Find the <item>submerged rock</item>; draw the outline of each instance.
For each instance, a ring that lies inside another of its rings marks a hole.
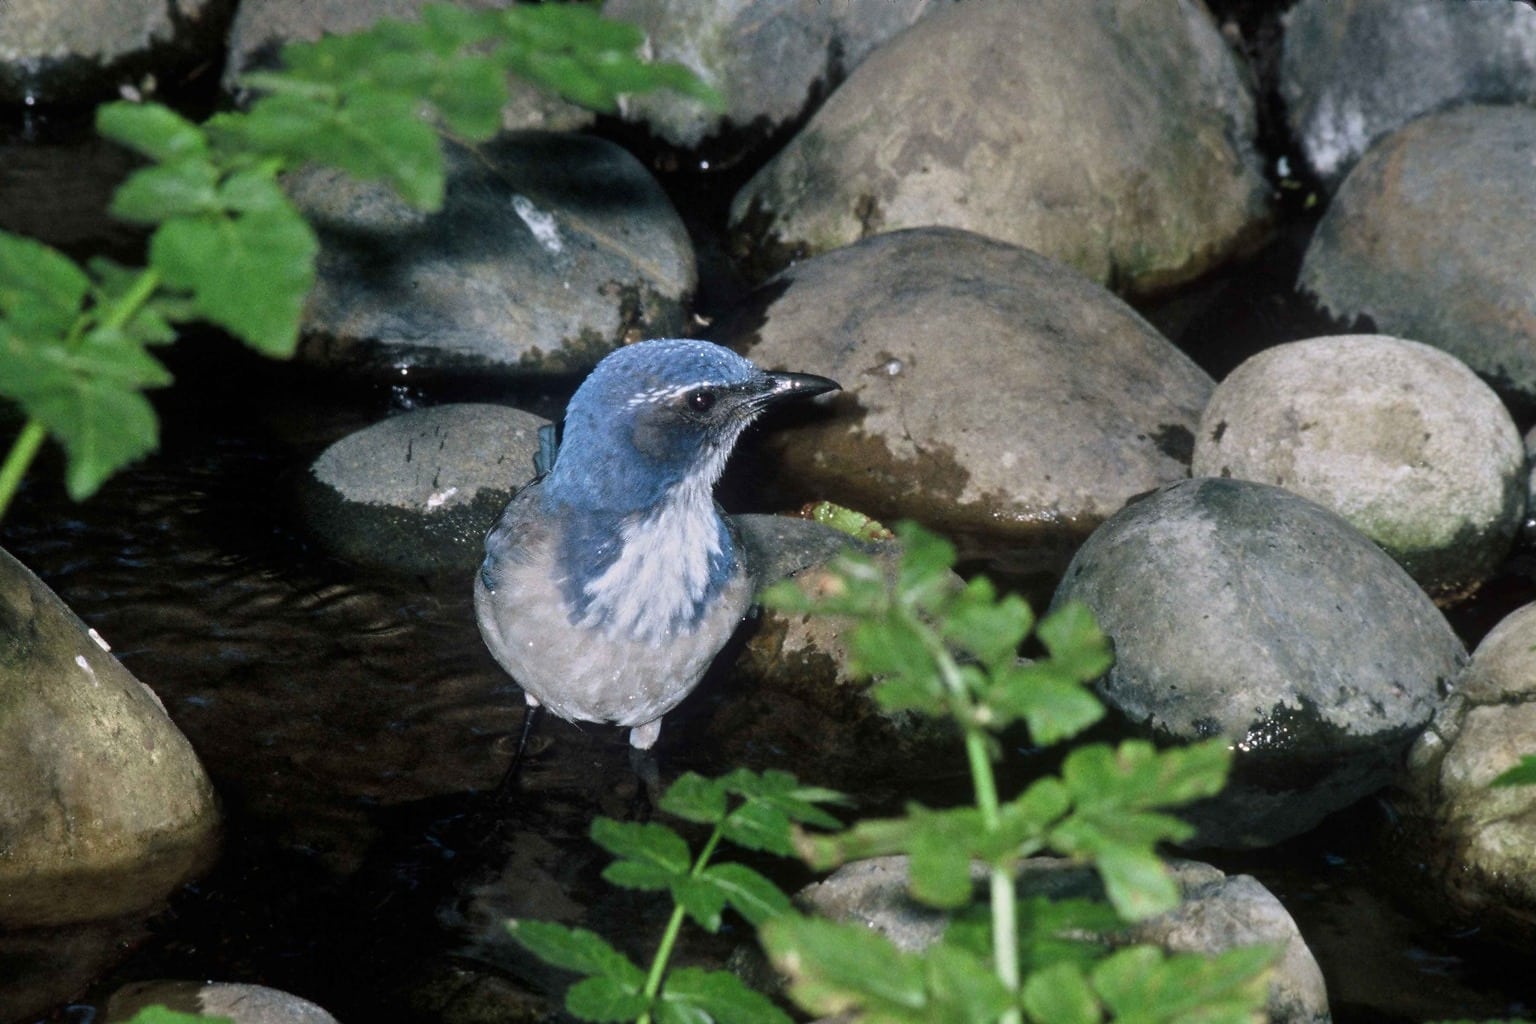
[[[1459,360],[1430,346],[1385,336],[1356,335],[1316,338],[1269,348],[1243,363],[1217,387],[1202,417],[1194,449],[1192,474],[1259,481],[1281,486],[1335,511],[1378,543],[1431,592],[1453,595],[1474,587],[1494,573],[1508,552],[1525,510],[1526,462],[1518,429],[1498,397]]]
[[[0,690],[6,708],[0,719],[0,875],[0,928],[17,929],[100,921],[148,910],[208,867],[216,851],[220,820],[212,787],[189,743],[167,716],[158,698],[109,654],[105,643],[19,562],[0,549]]]
[[[1101,697],[1135,729],[1160,742],[1186,742],[1220,736],[1234,744],[1233,774],[1223,792],[1180,813],[1201,829],[1192,845],[1239,847],[1265,846],[1306,831],[1331,814],[1394,780],[1408,746],[1427,724],[1467,658],[1448,622],[1414,581],[1377,546],[1334,513],[1281,488],[1239,480],[1200,478],[1163,488],[1110,519],[1079,549],[1054,599],[1085,601],[1114,645],[1116,663],[1099,685]]]
[[[1406,786],[1409,796],[1408,825],[1416,860],[1427,867],[1421,876],[1433,880],[1443,907],[1500,937],[1528,943],[1536,936],[1536,786],[1491,788],[1492,780],[1536,752],[1536,603],[1508,614],[1479,644],[1446,705],[1412,748]]]
[[[1527,270],[1536,260],[1536,239],[1527,227],[1536,220],[1536,109],[1513,106],[1473,106],[1420,118],[1387,137],[1367,152],[1344,182],[1316,230],[1302,265],[1298,287],[1312,294],[1326,311],[1344,322],[1366,317],[1380,332],[1429,344],[1452,353],[1497,387],[1518,393],[1527,403],[1536,400],[1536,280]]]
[[[1270,191],[1253,143],[1256,133],[1253,94],[1202,3],[1188,2],[1029,3],[1018,0],[970,0],[936,12],[870,55],[783,150],[736,195],[730,212],[737,247],[759,278],[795,259],[816,255],[882,232],[933,225],[966,228],[1042,252],[1117,290],[1146,294],[1192,279],[1227,258],[1251,248],[1267,233]]]
[[[442,211],[430,215],[411,208],[380,183],[358,183],[337,170],[306,170],[288,179],[288,189],[320,235],[319,278],[306,306],[301,357],[393,374],[406,367],[514,375],[584,372],[625,341],[682,334],[696,281],[693,251],[684,226],[660,186],[633,156],[611,142],[573,134],[517,131],[470,150],[449,145],[447,193]]]
[[[802,498],[828,498],[888,522],[907,516],[952,534],[973,554],[980,550],[1013,572],[1058,576],[1075,546],[1131,496],[1185,476],[1197,420],[1213,386],[1210,378],[1119,299],[1066,266],[1027,250],[955,229],[927,228],[881,235],[795,266],[755,294],[752,307],[723,339],[762,365],[792,367],[837,378],[844,388],[810,424],[774,430],[763,442]]]
[[[1519,0],[1301,0],[1287,13],[1280,73],[1280,90],[1291,131],[1312,169],[1331,188],[1335,188],[1370,145],[1416,117],[1460,103],[1530,103],[1536,100],[1536,12]]]
[[[463,403],[420,409],[389,418],[335,442],[315,460],[301,487],[308,523],[332,551],[356,563],[411,573],[459,573],[467,579],[484,558],[484,538],[517,488],[533,479],[539,428],[548,421],[528,412],[496,405]]]

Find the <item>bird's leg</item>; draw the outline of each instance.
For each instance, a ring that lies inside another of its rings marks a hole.
[[[631,808],[632,818],[643,821],[649,819],[651,812],[659,806],[661,787],[659,765],[656,757],[649,748],[643,748],[631,745],[629,749],[630,764],[639,784]]]
[[[505,799],[515,789],[526,747],[538,719],[542,706],[534,697],[525,695],[526,701],[519,738],[512,758],[504,774],[495,791],[495,799],[500,800]]]

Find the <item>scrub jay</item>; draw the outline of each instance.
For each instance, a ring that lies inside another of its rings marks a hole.
[[[647,751],[659,737],[662,718],[690,693],[750,607],[752,596],[738,540],[711,493],[741,432],[760,412],[781,400],[837,390],[839,384],[821,376],[765,371],[725,348],[704,341],[664,339],[636,343],[606,356],[576,391],[567,408],[560,447],[547,472],[517,492],[486,539],[486,556],[475,582],[475,605],[481,634],[495,659],[523,688],[528,707],[511,774],[515,769],[540,705],[567,721],[628,725],[631,747]]]

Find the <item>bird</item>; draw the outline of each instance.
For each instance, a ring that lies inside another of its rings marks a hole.
[[[521,735],[502,787],[515,773],[540,708],[566,720],[628,727],[631,751],[649,751],[660,735],[662,718],[690,694],[751,607],[753,598],[740,540],[713,497],[714,488],[742,431],[766,409],[785,401],[839,390],[837,381],[813,374],[765,371],[726,347],[702,340],[666,338],[635,342],[603,357],[568,402],[552,466],[516,492],[485,540],[485,557],[474,582],[474,605],[481,634],[493,658],[523,689],[526,705]]]

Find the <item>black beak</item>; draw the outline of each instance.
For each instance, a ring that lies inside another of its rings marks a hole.
[[[764,372],[766,389],[754,398],[753,404],[760,407],[791,399],[811,397],[832,391],[840,390],[840,384],[829,378],[810,374],[786,372]]]

